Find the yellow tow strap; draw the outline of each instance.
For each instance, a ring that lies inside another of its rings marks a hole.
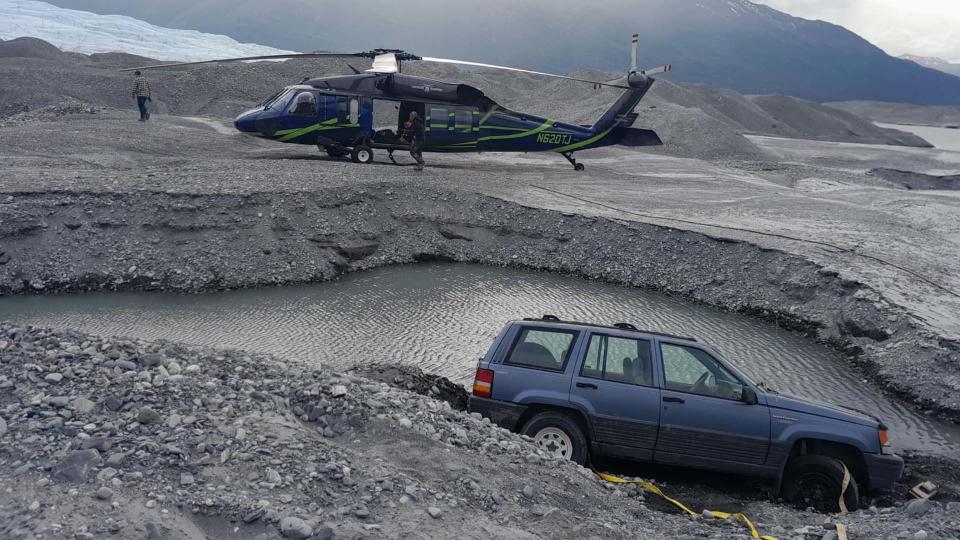
[[[603,480],[613,483],[626,484],[635,484],[650,492],[659,496],[668,501],[691,516],[700,516],[701,514],[693,511],[678,500],[672,498],[663,493],[658,487],[648,482],[640,480],[633,481],[624,479],[620,477],[595,471],[598,476]],[[718,511],[709,511],[709,514],[718,519],[726,520],[731,517],[745,525],[750,531],[752,538],[764,540],[777,540],[777,538],[772,536],[761,536],[752,522],[743,513],[730,513]]]
[[[848,469],[845,464],[843,464],[844,476],[842,481],[842,485],[841,492],[839,498],[839,503],[840,515],[844,515],[848,513],[848,510],[844,501],[845,497],[845,493],[848,488],[850,481],[851,477]]]

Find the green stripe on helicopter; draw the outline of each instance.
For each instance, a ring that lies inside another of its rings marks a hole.
[[[609,134],[616,126],[614,126],[588,139],[557,148],[551,149],[551,151],[558,152],[567,152],[576,150],[597,142]]]
[[[357,128],[360,124],[337,124],[337,119],[332,119],[320,123],[311,125],[303,128],[280,130],[276,131],[274,135],[280,135],[276,140],[282,142],[289,141],[315,131],[322,131],[346,128]]]
[[[475,140],[448,146],[452,148],[470,146],[482,142],[492,140],[502,140],[522,138],[528,136],[535,135],[549,128],[554,124],[554,120],[546,120],[545,122],[536,128],[517,133],[502,135],[493,135],[481,137]]]

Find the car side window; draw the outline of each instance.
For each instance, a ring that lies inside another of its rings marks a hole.
[[[650,351],[650,342],[646,340],[619,337],[600,334],[592,334],[587,353],[581,372],[581,376],[639,385],[648,386],[653,386],[652,362]]]
[[[523,328],[520,332],[505,363],[516,365],[556,371],[562,371],[564,368],[577,334],[577,331],[534,328]]]
[[[711,355],[700,349],[678,345],[662,343],[660,347],[663,364],[666,389],[726,399],[740,400],[743,388],[742,384],[733,374]]]

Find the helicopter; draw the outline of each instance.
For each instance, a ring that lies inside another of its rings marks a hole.
[[[351,66],[353,74],[305,78],[301,83],[285,87],[254,108],[237,116],[233,126],[242,133],[285,143],[315,145],[332,157],[350,157],[354,163],[372,163],[375,149],[387,151],[390,159],[395,165],[394,151],[411,149],[404,137],[404,121],[415,111],[424,122],[424,152],[553,152],[562,155],[579,172],[585,167],[574,158],[574,152],[609,145],[648,146],[663,145],[655,131],[630,127],[638,116],[634,109],[654,83],[652,75],[672,71],[671,65],[645,70],[637,68],[637,33],[632,38],[630,69],[624,77],[602,81],[512,67],[461,60],[419,56],[396,49],[382,49],[353,53],[322,52],[256,56],[188,62],[165,63],[119,70],[129,71],[236,62],[283,60],[294,58],[372,58],[372,67],[363,72]],[[439,63],[510,71],[592,84],[594,88],[614,87],[625,91],[593,125],[575,125],[511,110],[497,103],[474,86],[435,80],[401,73],[402,63],[412,61]],[[396,102],[399,113],[396,128],[374,129],[374,101]]]

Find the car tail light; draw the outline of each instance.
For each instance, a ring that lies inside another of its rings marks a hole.
[[[878,430],[879,436],[879,440],[882,446],[886,447],[890,446],[890,441],[888,431],[885,429]]]
[[[494,371],[482,368],[478,368],[476,372],[473,388],[473,396],[488,398],[492,396],[492,387],[494,376]]]

